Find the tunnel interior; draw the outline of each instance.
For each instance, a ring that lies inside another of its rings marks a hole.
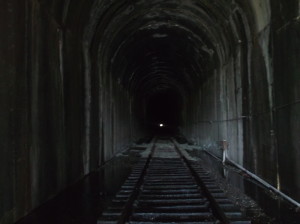
[[[121,7],[113,14],[109,14],[111,22],[106,32],[112,33],[114,38],[101,40],[103,47],[102,61],[109,64],[101,64],[109,74],[121,84],[129,93],[133,100],[134,115],[146,133],[152,133],[159,130],[170,131],[174,133],[179,133],[179,127],[183,125],[184,116],[187,116],[191,109],[192,96],[197,94],[199,87],[213,74],[213,70],[220,66],[221,55],[216,54],[217,50],[226,54],[230,46],[223,46],[222,39],[228,37],[218,35],[214,30],[214,24],[210,17],[210,12],[203,8],[205,4],[194,4],[168,1],[166,2],[155,2],[132,5],[113,5],[112,7]],[[164,128],[157,129],[159,123],[165,123]],[[223,16],[217,12],[213,12],[217,16]],[[219,20],[222,18],[214,18]]]
[[[134,37],[132,45],[127,46],[129,53],[125,52],[126,58],[126,64],[130,65],[124,76],[123,81],[128,87],[136,100],[136,116],[141,117],[141,121],[146,129],[150,128],[160,123],[163,123],[176,128],[181,124],[183,105],[183,101],[188,89],[185,71],[185,67],[190,66],[187,64],[184,68],[183,55],[189,53],[181,46],[184,41],[174,37],[167,30],[161,29],[162,30],[144,31]],[[114,67],[118,67],[117,63]]]
[[[81,178],[100,167],[141,137],[160,133],[184,136],[191,143],[215,155],[220,153],[219,142],[226,140],[229,144],[228,159],[251,172],[294,199],[300,201],[300,145],[298,133],[300,129],[299,108],[300,91],[299,64],[300,51],[299,24],[300,1],[296,0],[285,1],[201,0],[93,0],[82,1],[59,0],[49,1],[31,0],[20,3],[11,0],[0,3],[0,33],[6,34],[0,36],[1,99],[0,130],[1,141],[0,160],[0,192],[8,192],[4,197],[5,204],[0,206],[0,221],[10,223],[20,218]]]

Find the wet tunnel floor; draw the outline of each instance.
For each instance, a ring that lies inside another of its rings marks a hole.
[[[98,218],[101,214],[109,205],[117,192],[130,173],[132,167],[139,159],[142,147],[137,147],[123,153],[118,156],[106,164],[98,171],[92,173],[38,208],[17,223],[18,224],[34,224],[39,223],[48,224],[52,224],[56,223],[61,224],[95,224]],[[204,166],[211,174],[218,184],[235,204],[240,205],[241,209],[252,219],[253,223],[300,223],[300,216],[292,211],[289,206],[278,200],[266,190],[246,178],[237,171],[229,167],[223,167],[221,163],[205,153],[197,150],[188,150],[191,157],[201,162]],[[255,202],[242,193],[245,193],[256,200]],[[265,213],[269,215],[271,218],[267,217]]]
[[[95,224],[102,211],[108,206],[112,199],[131,171],[132,165],[136,163],[139,158],[135,150],[130,151],[116,157],[105,165],[98,171],[94,172],[87,176],[82,180],[75,184],[41,206],[16,223],[21,224],[78,224]]]

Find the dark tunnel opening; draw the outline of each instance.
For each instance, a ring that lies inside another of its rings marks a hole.
[[[172,134],[174,135],[178,133],[178,129],[182,122],[182,114],[183,106],[181,97],[176,90],[168,89],[163,90],[159,91],[152,95],[148,97],[146,101],[145,122],[147,129],[149,129],[153,135],[158,134]]]
[[[110,59],[107,69],[129,93],[133,99],[134,115],[145,133],[156,134],[164,132],[179,134],[179,127],[183,125],[183,117],[189,109],[184,107],[191,102],[191,96],[195,94],[198,90],[197,88],[212,74],[212,68],[219,66],[219,59],[215,51],[212,43],[213,39],[209,39],[208,34],[204,32],[199,26],[195,26],[195,22],[190,18],[173,17],[174,12],[166,10],[161,14],[154,13],[155,7],[152,10],[144,9],[146,13],[139,21],[133,19],[128,21],[128,25],[118,31],[119,33],[114,40],[110,40],[106,45],[109,51],[102,58]],[[166,126],[157,128],[159,123],[165,123]],[[133,30],[128,30],[129,26]]]

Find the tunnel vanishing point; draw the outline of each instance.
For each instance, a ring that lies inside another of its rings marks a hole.
[[[300,200],[300,0],[294,0],[95,0],[54,0],[50,1],[32,0],[25,1],[1,0],[0,8],[0,223],[11,223],[18,220],[64,189],[104,164],[138,138],[156,133],[158,125],[162,123],[171,134],[182,134],[193,143],[214,154],[218,141],[225,140],[229,143],[228,159],[260,178],[296,202]]]

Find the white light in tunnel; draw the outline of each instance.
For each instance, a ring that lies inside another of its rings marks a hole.
[[[163,127],[165,125],[163,124],[159,124],[160,127]]]

